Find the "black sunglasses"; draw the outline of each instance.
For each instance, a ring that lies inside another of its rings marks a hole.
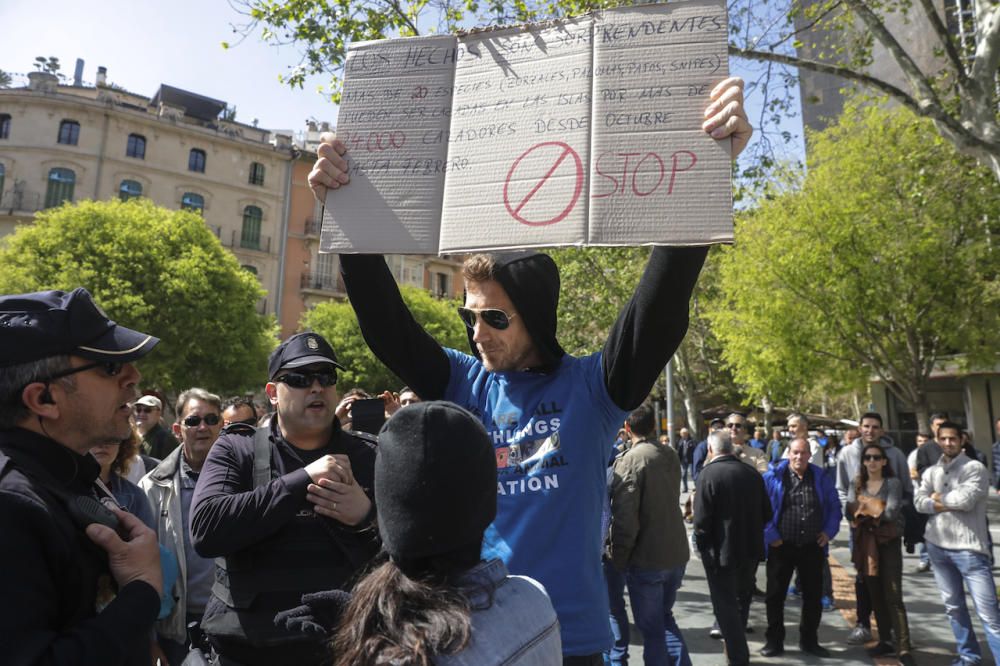
[[[508,328],[510,324],[510,320],[516,316],[516,313],[509,315],[503,310],[493,308],[481,309],[475,309],[463,307],[458,307],[457,311],[462,320],[468,328],[472,329],[475,325],[478,317],[485,323],[492,328],[499,330],[504,330]]]
[[[154,411],[154,408],[146,405],[134,405],[133,410],[135,413],[140,414],[150,413]]]
[[[873,455],[864,455],[863,458],[865,462],[872,461],[881,461],[885,459],[884,456],[875,454]]]
[[[320,372],[288,372],[274,379],[274,381],[284,383],[293,388],[303,389],[310,388],[316,380],[323,387],[334,386],[337,382],[337,375],[335,371],[322,371]]]
[[[48,383],[57,379],[65,377],[92,369],[99,368],[103,373],[109,377],[115,377],[121,373],[125,364],[120,362],[109,362],[103,361],[101,362],[95,362],[72,368],[67,369],[56,373],[44,379],[36,380]]]
[[[728,423],[727,422],[726,427],[732,429],[741,429],[743,428],[743,424],[739,423]]]
[[[198,415],[191,415],[183,419],[182,423],[188,427],[194,428],[200,426],[203,421],[208,426],[212,426],[217,425],[220,421],[220,417],[218,414],[210,413],[203,417]]]

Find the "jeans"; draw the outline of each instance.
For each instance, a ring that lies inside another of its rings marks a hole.
[[[691,660],[685,643],[672,611],[685,571],[685,564],[672,569],[660,570],[641,569],[630,567],[625,573],[635,623],[643,635],[643,659],[645,666],[691,666]]]
[[[783,645],[785,639],[784,608],[788,588],[793,572],[798,569],[800,576],[800,588],[802,595],[802,609],[799,627],[799,640],[802,645],[813,646],[818,644],[818,628],[821,620],[822,564],[825,559],[823,549],[816,543],[802,545],[784,544],[777,547],[771,546],[768,551],[766,600],[767,622],[766,639],[769,644]]]
[[[977,612],[987,635],[987,641],[996,664],[1000,665],[1000,611],[988,556],[971,551],[947,550],[928,542],[927,547],[935,580],[941,592],[946,614],[949,618],[958,646],[958,653],[964,663],[977,664],[981,662],[982,656],[967,607],[963,584],[967,586]]]
[[[613,566],[610,561],[604,561],[603,566],[609,599],[610,621],[614,642],[608,656],[610,665],[615,666],[628,666],[628,649],[630,637],[630,630],[624,598],[625,576]]]
[[[746,640],[745,631],[753,589],[753,578],[758,562],[751,562],[732,567],[720,568],[706,567],[706,578],[709,588],[713,610],[725,643],[729,663],[735,666],[749,665],[749,651]]]
[[[689,490],[688,480],[689,476],[692,472],[692,465],[689,463],[681,463],[682,476],[683,492],[688,492]],[[693,484],[693,478],[692,480],[692,486]]]

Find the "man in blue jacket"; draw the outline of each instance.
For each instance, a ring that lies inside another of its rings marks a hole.
[[[820,467],[809,463],[811,453],[809,441],[799,436],[791,441],[788,448],[789,458],[780,462],[763,476],[774,514],[764,527],[765,541],[768,545],[766,605],[768,626],[762,656],[771,657],[782,654],[785,635],[783,611],[787,589],[794,571],[798,569],[801,581],[802,603],[799,643],[801,651],[826,658],[831,654],[818,643],[817,633],[821,618],[822,568],[828,545],[839,530],[842,513],[834,479]]]

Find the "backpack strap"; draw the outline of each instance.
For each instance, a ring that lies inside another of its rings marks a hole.
[[[271,454],[270,427],[259,427],[254,434],[254,471],[253,476],[255,488],[267,485],[271,480],[271,471],[270,460]]]

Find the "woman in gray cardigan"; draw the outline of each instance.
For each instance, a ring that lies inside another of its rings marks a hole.
[[[849,488],[846,512],[854,533],[854,546],[853,559],[869,590],[875,615],[879,628],[879,643],[868,652],[873,656],[882,656],[897,653],[901,664],[908,666],[915,664],[911,651],[907,614],[902,598],[902,562],[901,539],[903,532],[902,500],[903,494],[902,481],[894,476],[885,451],[879,444],[867,444],[862,451],[862,464],[858,475]],[[895,637],[895,649],[888,640],[890,626]]]

